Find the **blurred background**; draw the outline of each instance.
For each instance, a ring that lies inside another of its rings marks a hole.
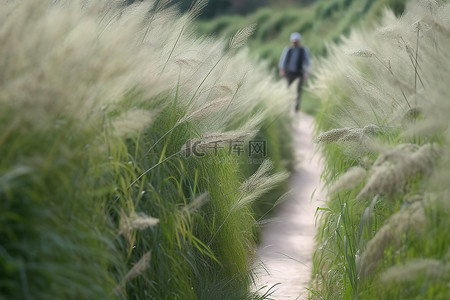
[[[302,36],[302,45],[309,49],[312,59],[312,77],[314,77],[314,69],[320,59],[327,56],[327,44],[338,43],[354,29],[364,28],[369,29],[375,27],[386,9],[390,9],[398,16],[402,14],[406,8],[407,0],[211,0],[194,23],[194,31],[200,36],[210,36],[220,38],[229,38],[240,29],[252,24],[256,25],[255,31],[248,41],[247,44],[251,58],[266,66],[274,77],[278,76],[277,64],[281,53],[284,47],[290,44],[289,35],[293,32],[300,32]],[[319,102],[306,92],[304,96],[303,108],[305,112],[313,114],[317,111]],[[193,5],[194,0],[172,0],[170,4],[178,6],[181,11],[187,11]]]
[[[267,61],[270,68],[275,68],[281,51],[289,42],[289,33],[297,31],[303,35],[303,45],[308,47],[313,57],[320,57],[327,54],[326,45],[331,42],[337,43],[344,36],[348,35],[352,28],[369,27],[374,26],[386,8],[392,9],[397,16],[402,14],[406,6],[406,0],[210,0],[195,23],[196,31],[201,35],[208,35],[226,37],[230,37],[238,30],[250,24],[256,24],[256,30],[248,43],[252,57]],[[189,10],[194,0],[172,0],[170,4],[175,5],[183,12]],[[131,4],[137,0],[127,0]]]

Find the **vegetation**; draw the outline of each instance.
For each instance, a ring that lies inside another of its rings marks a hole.
[[[196,22],[198,33],[229,38],[237,29],[253,24],[257,25],[255,31],[248,43],[252,56],[259,60],[266,61],[274,74],[279,74],[276,70],[279,58],[284,47],[289,44],[289,35],[293,32],[301,32],[303,43],[309,49],[313,59],[313,70],[317,59],[327,54],[327,44],[340,41],[343,36],[347,36],[350,32],[351,28],[361,26],[372,26],[377,20],[386,6],[393,9],[397,16],[404,11],[406,0],[380,0],[376,1],[368,0],[317,0],[307,5],[296,1],[297,5],[285,6],[283,1],[274,1],[270,7],[262,8],[244,17],[236,15],[228,15],[217,17],[211,20],[200,20]],[[320,106],[320,101],[307,91],[303,94],[302,110],[314,115]]]
[[[251,280],[250,263],[254,249],[256,224],[253,208],[268,212],[260,203],[264,194],[286,179],[290,157],[289,107],[284,85],[274,81],[263,66],[254,65],[242,47],[253,28],[244,28],[229,41],[194,37],[190,25],[205,3],[200,1],[184,16],[155,2],[119,7],[109,1],[54,1],[28,0],[19,2],[1,1],[0,17],[0,73],[0,199],[0,299],[238,299],[259,298],[247,289]],[[249,158],[248,143],[256,140],[266,141],[268,160],[256,152]]]
[[[300,32],[303,36],[304,43],[316,58],[326,54],[326,44],[339,41],[342,35],[348,35],[353,26],[372,25],[382,13],[384,7],[391,7],[398,16],[403,12],[407,0],[382,0],[376,1],[366,0],[362,1],[348,0],[317,0],[308,5],[286,6],[275,3],[270,7],[262,8],[247,16],[230,15],[220,16],[210,20],[200,20],[196,22],[199,33],[220,36],[230,36],[237,30],[250,24],[256,24],[255,32],[250,39],[248,45],[255,57],[268,60],[272,68],[276,66],[283,47],[289,44],[289,34],[295,31]]]
[[[411,2],[401,19],[388,10],[376,30],[355,31],[339,45],[330,46],[328,57],[321,62],[314,85],[316,95],[325,101],[317,117],[317,141],[321,146],[326,165],[323,176],[328,188],[329,199],[326,207],[319,209],[319,228],[317,238],[317,248],[314,258],[313,284],[311,290],[313,299],[448,299],[450,295],[449,279],[450,255],[448,186],[445,182],[449,176],[448,87],[450,60],[446,50],[450,47],[450,25],[449,21],[450,5],[433,1]]]
[[[328,191],[328,206],[318,209],[319,227],[310,297],[317,299],[450,299],[450,258],[448,181],[450,166],[448,120],[448,94],[450,31],[450,5],[430,0],[411,3],[402,18],[396,18],[406,8],[404,0],[356,1],[344,0],[320,1],[294,9],[264,8],[246,17],[227,16],[191,24],[207,3],[199,0],[184,14],[158,0],[125,6],[107,1],[6,1],[0,1],[0,43],[0,80],[0,299],[264,299],[248,289],[252,280],[251,265],[260,219],[267,215],[281,196],[292,159],[290,128],[292,104],[284,83],[266,71],[274,67],[291,31],[300,31],[314,56],[328,55],[317,65],[306,110],[317,111],[317,142],[321,147],[326,166],[323,175]],[[266,153],[251,150],[252,141],[268,147]],[[356,23],[376,28],[349,32]],[[385,12],[380,24],[376,23],[385,5],[394,10]],[[197,28],[201,33],[221,35],[217,39],[196,34]],[[312,102],[312,97],[323,100],[321,108]],[[339,41],[339,45],[325,46],[324,42]],[[253,60],[259,54],[265,62]],[[242,47],[250,37],[248,49]]]
[[[213,0],[208,2],[208,5],[204,9],[199,17],[199,18],[204,19],[211,19],[218,16],[226,14],[229,15],[246,15],[250,13],[254,12],[259,9],[271,5],[276,5],[291,6],[301,4],[308,4],[316,0]],[[170,4],[174,4],[178,6],[181,11],[184,12],[188,10],[194,2],[193,0],[169,0]],[[128,0],[129,3],[136,0]]]

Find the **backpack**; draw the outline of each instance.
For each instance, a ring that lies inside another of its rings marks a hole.
[[[297,62],[297,70],[300,75],[303,75],[304,72],[303,67],[303,62],[305,54],[305,51],[303,47],[300,47],[300,53],[299,58]],[[284,64],[285,70],[291,58],[293,49],[295,48],[291,47],[288,51],[286,55],[286,58]]]

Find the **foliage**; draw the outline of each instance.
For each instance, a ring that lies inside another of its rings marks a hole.
[[[248,44],[252,57],[262,61],[267,61],[269,68],[274,74],[278,74],[277,67],[280,55],[284,47],[289,44],[289,35],[293,32],[300,32],[302,36],[302,43],[309,49],[312,56],[312,79],[315,72],[315,61],[327,54],[327,44],[340,41],[342,37],[349,35],[351,27],[366,27],[374,25],[385,7],[392,7],[398,16],[403,12],[406,0],[380,0],[376,1],[368,0],[363,1],[357,0],[317,0],[309,3],[294,1],[289,5],[280,1],[274,1],[271,6],[262,8],[244,17],[233,15],[219,16],[211,20],[199,20],[195,23],[199,33],[217,36],[230,36],[239,29],[250,24],[256,24],[256,29]],[[309,92],[306,86],[302,101],[302,110],[311,114],[315,114],[322,103],[313,94]]]
[[[328,57],[321,62],[313,88],[317,96],[325,100],[316,120],[318,136],[316,140],[321,146],[326,165],[323,175],[329,191],[327,206],[319,209],[319,228],[314,262],[312,299],[449,299],[450,289],[448,285],[450,240],[448,236],[449,223],[448,188],[443,182],[448,176],[448,135],[447,122],[449,90],[445,80],[449,75],[450,61],[445,49],[450,46],[450,25],[447,16],[450,11],[450,5],[433,1],[411,2],[402,18],[397,18],[393,12],[386,11],[380,24],[375,30],[355,31],[339,45],[330,46]]]
[[[307,5],[284,6],[273,2],[271,7],[264,7],[246,17],[228,16],[220,16],[211,20],[197,21],[198,29],[201,34],[208,34],[229,36],[239,28],[252,24],[257,24],[255,33],[248,44],[255,56],[269,60],[271,68],[276,66],[281,52],[284,46],[289,43],[288,39],[291,32],[297,31],[302,34],[304,43],[310,50],[314,57],[319,57],[326,54],[326,43],[339,41],[342,35],[348,35],[352,26],[368,26],[373,25],[385,7],[392,7],[398,16],[403,12],[406,1],[402,0],[357,1],[353,0],[319,0]],[[216,24],[227,24],[221,26]]]
[[[183,16],[158,2],[140,3],[123,7],[107,1],[47,1],[30,0],[19,2],[1,1],[0,26],[0,48],[0,122],[2,129],[0,140],[0,299],[234,299],[259,298],[247,289],[251,279],[250,261],[253,254],[256,224],[252,208],[266,193],[285,180],[290,150],[288,104],[278,105],[271,100],[287,98],[284,87],[266,74],[265,68],[254,64],[242,46],[252,29],[241,30],[229,41],[193,37],[190,25],[201,9],[201,1]],[[267,154],[273,162],[261,158],[255,163],[230,151],[229,145],[235,142],[247,143],[256,136],[266,141],[270,150]],[[194,156],[192,146],[195,140],[205,156]]]
[[[214,0],[210,1],[201,14],[201,18],[206,19],[210,19],[221,15],[228,14],[232,14],[245,15],[254,11],[261,7],[266,6],[269,0]],[[188,11],[194,1],[192,0],[173,0],[169,3],[178,5],[178,6],[182,12]]]

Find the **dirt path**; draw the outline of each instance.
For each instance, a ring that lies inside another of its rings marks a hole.
[[[322,168],[318,153],[314,155],[314,145],[312,141],[313,117],[302,113],[295,121],[295,140],[297,156],[299,163],[297,169],[292,175],[290,180],[291,196],[277,208],[274,221],[268,224],[262,231],[262,242],[258,248],[257,277],[256,289],[266,286],[262,291],[266,291],[275,284],[271,298],[276,299],[307,299],[307,287],[311,272],[315,232],[314,215],[317,207],[322,205],[321,188],[319,180]]]

